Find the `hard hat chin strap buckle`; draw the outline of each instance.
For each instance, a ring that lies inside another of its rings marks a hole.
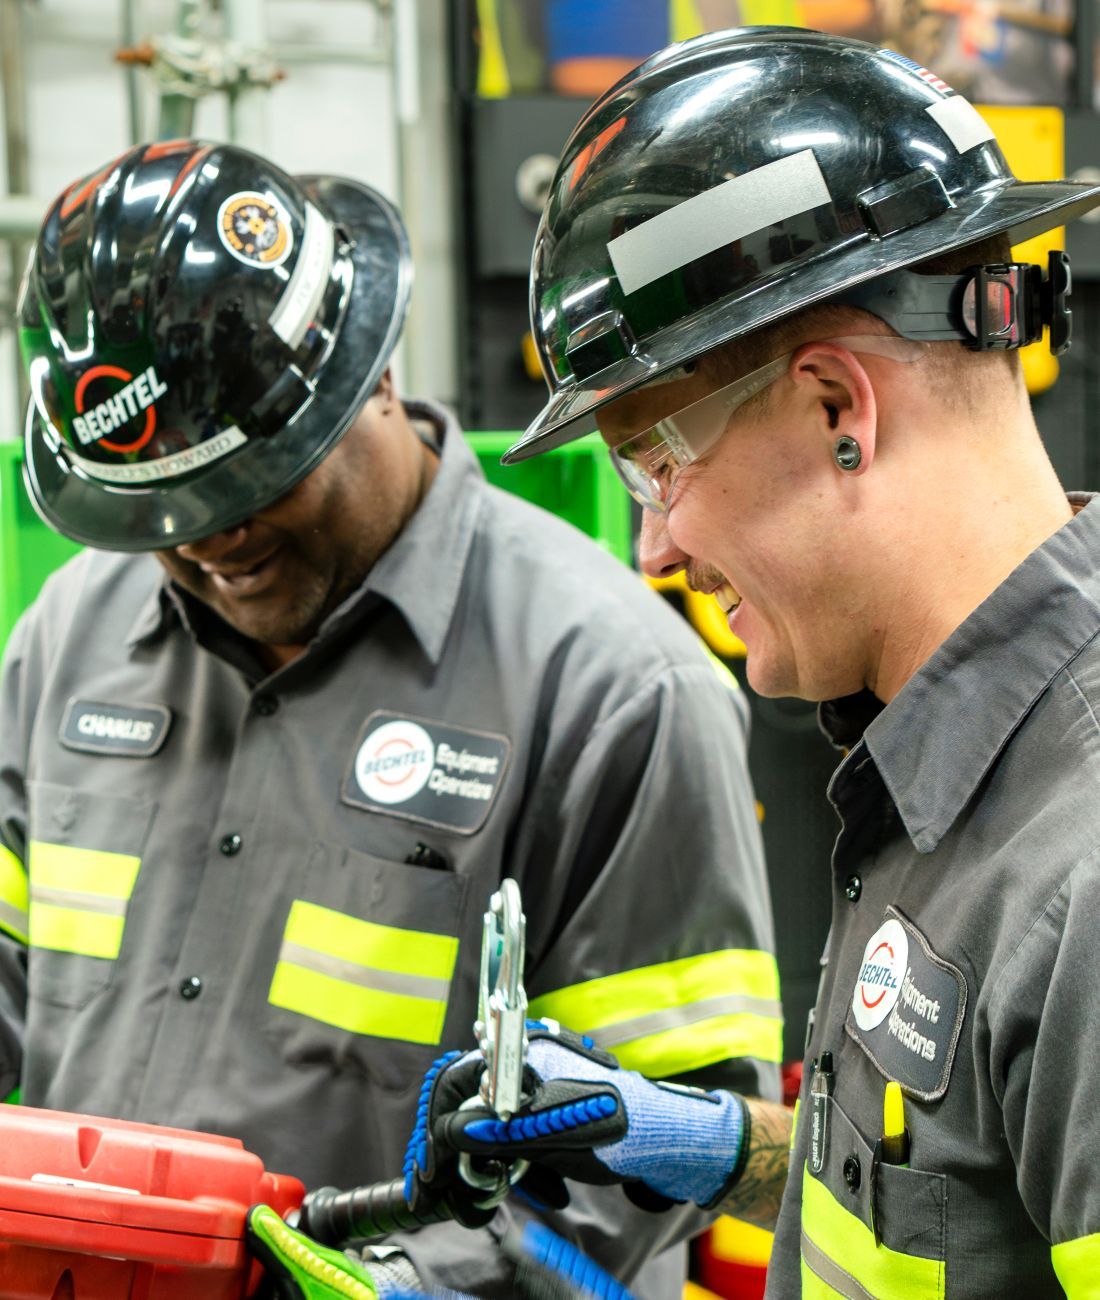
[[[1071,277],[1068,255],[1060,251],[1051,251],[1046,276],[1039,265],[1030,263],[1000,263],[972,267],[960,275],[928,275],[906,270],[889,273],[849,289],[831,300],[858,307],[879,317],[903,337],[919,340],[958,340],[974,350],[1005,350],[1021,348],[1041,339],[1044,327],[1049,329],[1049,347],[1054,356],[1063,353],[1071,343],[1072,315],[1069,305]]]

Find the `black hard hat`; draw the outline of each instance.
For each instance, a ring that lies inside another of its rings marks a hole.
[[[33,393],[26,420],[26,479],[34,504],[50,526],[79,542],[108,549],[138,551],[175,546],[227,528],[285,494],[324,458],[373,392],[397,341],[406,311],[412,272],[406,233],[396,210],[381,196],[363,184],[328,176],[290,177],[272,164],[235,146],[178,141],[136,147],[62,193],[48,211],[24,282],[19,310],[20,341]]]
[[[572,440],[593,427],[595,409],[717,346],[871,279],[1005,231],[1016,243],[1076,217],[1100,203],[1100,185],[1059,181],[1023,184],[1013,176],[990,129],[968,102],[911,59],[861,42],[797,29],[760,27],[713,33],[669,48],[649,58],[592,106],[566,144],[537,234],[531,273],[531,327],[552,397],[525,435],[503,458],[509,464]]]

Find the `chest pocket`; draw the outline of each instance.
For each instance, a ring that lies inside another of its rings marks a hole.
[[[28,994],[31,1001],[68,1009],[81,1009],[109,983],[123,947],[131,899],[138,880],[155,805],[123,797],[86,792],[58,785],[31,781],[28,786],[29,965]]]
[[[401,1089],[435,1056],[443,1035],[457,965],[467,880],[452,873],[388,861],[338,846],[320,844],[312,852],[304,894],[291,902],[265,993],[269,1030],[283,1058],[293,1064],[319,1064],[361,1072],[384,1087]]]
[[[802,1294],[805,1300],[839,1296],[854,1300],[937,1300],[945,1296],[946,1175],[878,1163],[872,1171],[872,1149],[832,1097],[828,1098],[827,1153],[820,1177],[803,1168],[801,1254]]]

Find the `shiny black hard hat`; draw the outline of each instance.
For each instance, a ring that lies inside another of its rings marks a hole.
[[[509,464],[572,440],[592,428],[597,408],[721,344],[869,281],[1003,231],[1016,243],[1074,218],[1100,203],[1100,185],[1060,181],[1022,184],[1011,172],[988,126],[968,101],[906,57],[862,42],[791,28],[747,28],[710,34],[670,47],[648,59],[592,106],[565,145],[536,238],[531,275],[531,328],[551,395],[542,413],[504,459]]]
[[[400,334],[412,282],[408,240],[397,211],[366,185],[330,176],[291,177],[254,154],[232,146],[176,141],[136,147],[62,193],[48,211],[25,279],[19,308],[20,342],[33,393],[26,420],[25,479],[36,507],[50,526],[80,543],[127,552],[172,547],[231,526],[288,492],[331,451],[375,388]]]

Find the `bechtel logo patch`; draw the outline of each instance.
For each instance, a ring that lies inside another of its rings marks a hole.
[[[422,789],[433,771],[435,749],[430,736],[420,725],[406,720],[396,720],[384,724],[366,738],[357,753],[355,763],[355,777],[363,792],[374,801],[388,805],[406,802]]]
[[[352,805],[470,834],[484,824],[507,764],[511,745],[505,736],[462,728],[429,720],[401,717],[380,711],[369,717],[360,736],[351,767],[344,784],[343,799]]]
[[[167,385],[163,383],[152,365],[135,376],[120,367],[100,364],[82,374],[75,391],[76,414],[71,427],[82,446],[95,442],[109,450],[122,453],[139,451],[151,439],[156,426],[155,402],[167,392]],[[89,386],[96,383],[93,395],[98,397],[106,382],[110,383],[121,382],[121,387],[89,405]],[[115,439],[110,436],[130,425],[127,438]]]
[[[886,921],[872,936],[865,949],[852,1000],[852,1013],[860,1029],[869,1030],[880,1024],[891,1012],[899,997],[908,959],[908,938],[899,921],[891,919]]]
[[[934,952],[925,936],[895,906],[889,906],[884,924],[874,933],[865,950],[845,1028],[886,1078],[898,1081],[907,1092],[930,1101],[943,1095],[948,1083],[966,1007],[966,981],[960,969]]]

